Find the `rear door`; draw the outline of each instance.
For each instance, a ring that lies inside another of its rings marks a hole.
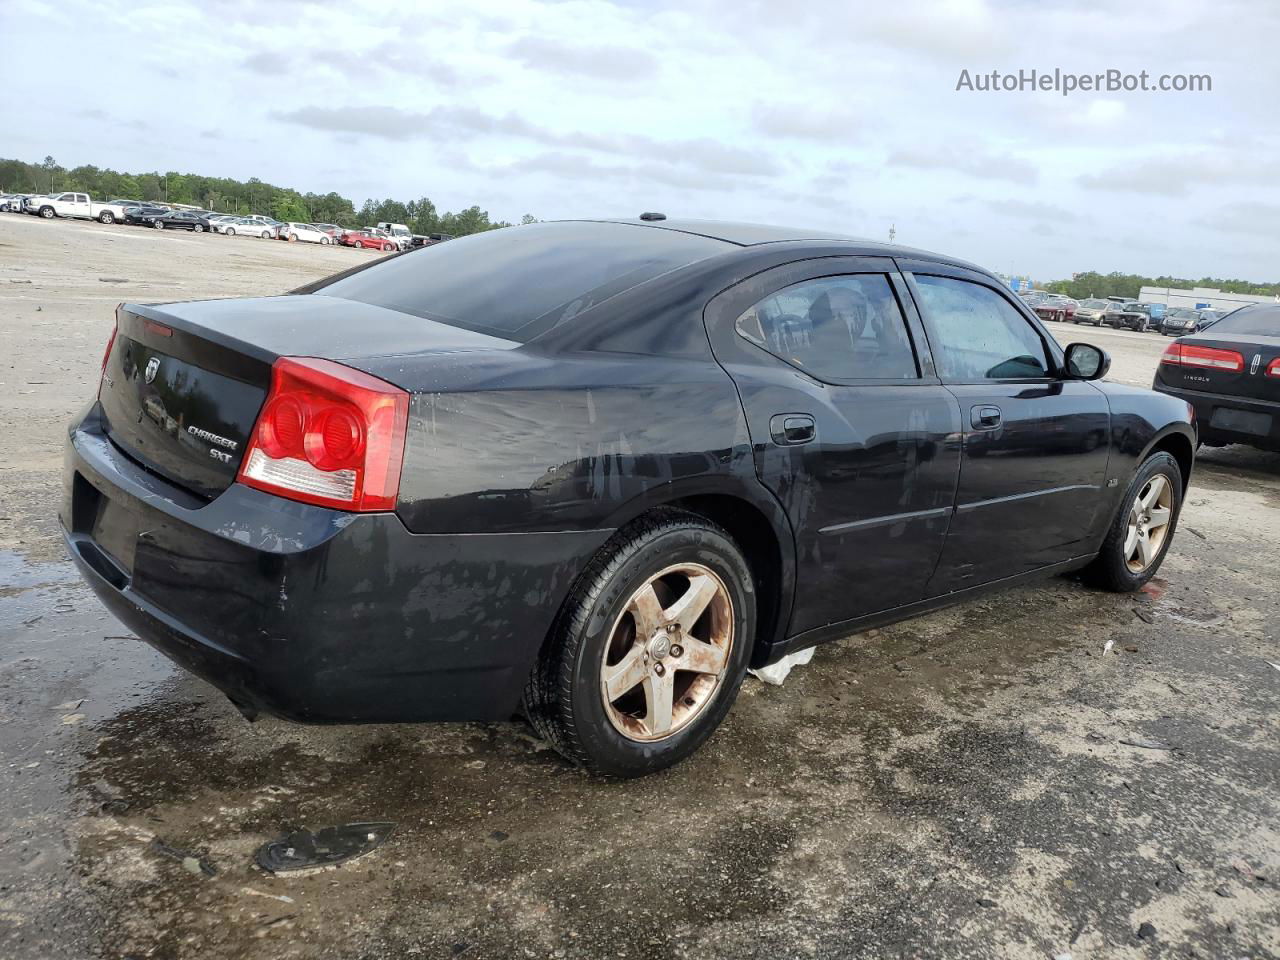
[[[942,550],[954,500],[959,467],[959,406],[934,374],[920,324],[900,276],[889,258],[828,257],[788,264],[751,277],[710,301],[706,315],[715,355],[737,384],[751,435],[759,477],[783,505],[795,532],[798,579],[790,635],[920,600]]]
[[[963,452],[954,519],[928,594],[934,596],[1026,572],[1083,554],[1105,483],[1109,448],[1109,406],[1103,393],[1089,382],[1059,378],[1061,351],[1011,295],[988,277],[968,270],[924,262],[900,262],[923,319],[939,378],[959,403],[963,436]]]

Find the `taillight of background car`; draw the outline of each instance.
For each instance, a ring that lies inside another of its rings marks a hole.
[[[1160,362],[1164,364],[1222,370],[1228,372],[1241,372],[1244,368],[1244,357],[1239,353],[1234,351],[1174,342],[1165,350]]]
[[[1266,376],[1274,378],[1280,378],[1280,357],[1277,357],[1271,361],[1266,371]]]
[[[237,479],[242,483],[293,500],[359,512],[387,510],[395,508],[405,441],[409,398],[406,392],[370,375],[327,360],[311,358],[280,358],[274,364],[270,393],[257,420]]]

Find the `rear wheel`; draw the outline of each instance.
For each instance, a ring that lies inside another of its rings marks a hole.
[[[103,211],[97,218],[100,223],[108,225],[114,223],[115,219],[114,215],[109,211]]]
[[[664,508],[620,530],[592,560],[563,606],[524,693],[525,710],[535,729],[569,760],[598,774],[630,778],[662,770],[689,755],[711,736],[730,708],[746,670],[754,638],[755,602],[750,570],[738,546],[723,529],[696,515]]]
[[[1175,459],[1167,452],[1158,452],[1148,458],[1134,476],[1098,555],[1086,570],[1086,576],[1097,585],[1116,592],[1129,592],[1139,589],[1157,572],[1169,547],[1176,528],[1183,497],[1181,472]]]
[[[157,219],[153,223],[153,228],[160,230],[164,229],[164,225],[163,221]]]

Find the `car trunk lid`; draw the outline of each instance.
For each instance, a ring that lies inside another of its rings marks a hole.
[[[358,366],[362,359],[408,352],[454,352],[517,346],[507,341],[371,305],[328,297],[304,295],[152,305],[122,304],[117,311],[117,334],[106,359],[99,395],[109,438],[117,447],[152,472],[208,500],[215,497],[234,482],[255,423],[271,384],[273,362],[281,356],[319,357]]]
[[[1172,387],[1221,395],[1280,402],[1280,377],[1269,373],[1280,356],[1280,337],[1263,336],[1239,337],[1214,336],[1212,330],[1203,334],[1181,338],[1169,346],[1159,368],[1159,380]],[[1168,362],[1176,354],[1181,360],[1177,363]]]

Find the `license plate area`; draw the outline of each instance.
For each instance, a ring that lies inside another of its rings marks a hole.
[[[134,565],[139,524],[137,516],[126,507],[104,495],[78,472],[74,478],[73,501],[73,533],[88,535],[94,544],[128,575],[132,575]]]
[[[1268,414],[1239,410],[1223,407],[1216,407],[1212,413],[1210,425],[1219,429],[1264,436],[1269,435],[1272,428],[1272,416]]]

